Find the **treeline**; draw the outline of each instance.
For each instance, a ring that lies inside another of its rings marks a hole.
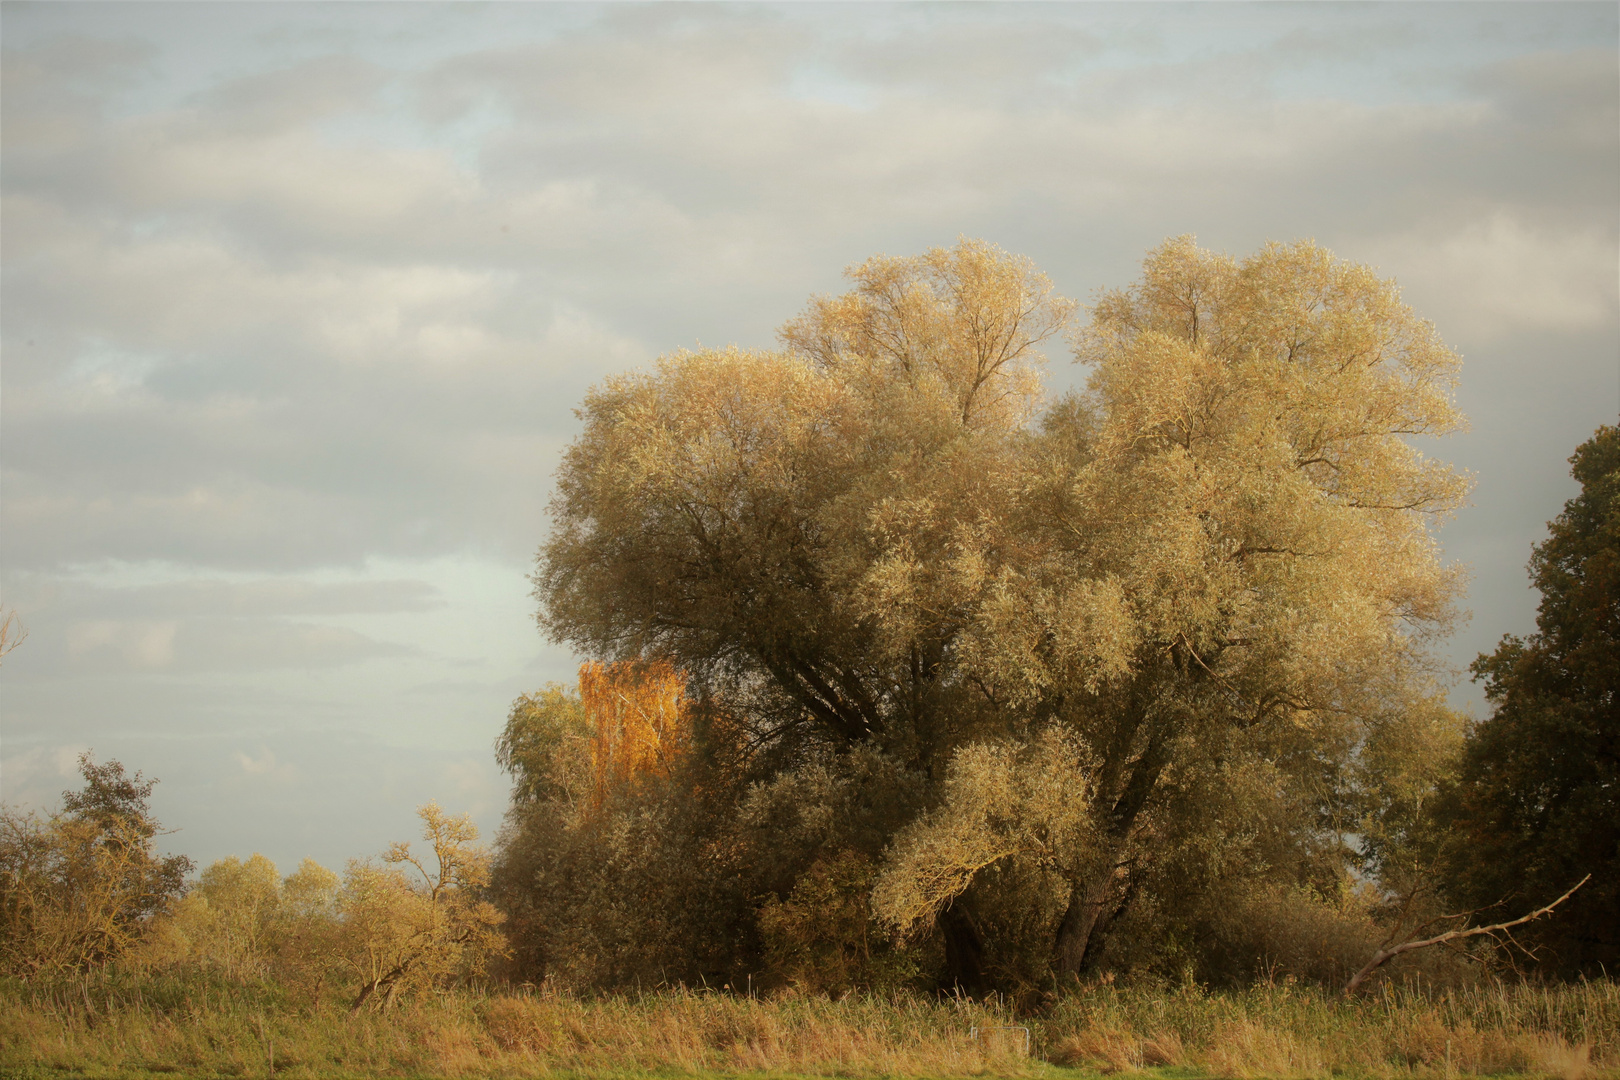
[[[681,352],[591,390],[581,409],[583,432],[565,455],[534,580],[542,627],[590,659],[574,686],[553,685],[516,701],[495,750],[514,783],[506,825],[488,853],[468,821],[423,808],[424,856],[404,844],[337,874],[308,862],[285,879],[261,856],[206,867],[156,855],[149,780],[83,759],[84,784],[53,817],[6,811],[0,822],[0,967],[30,983],[91,971],[195,977],[268,988],[308,1007],[384,1010],[423,989],[492,983],[581,991],[688,986],[738,994],[944,993],[1051,1008],[1077,986],[1346,985],[1382,947],[1522,917],[1590,879],[1545,919],[1404,954],[1389,968],[1446,987],[1476,976],[1603,977],[1620,959],[1620,730],[1613,682],[1620,671],[1620,430],[1604,427],[1572,458],[1581,485],[1531,563],[1543,599],[1538,632],[1477,662],[1494,714],[1475,727],[1447,707],[1434,645],[1454,624],[1464,576],[1440,560],[1434,529],[1465,499],[1467,479],[1409,444],[1461,426],[1451,395],[1458,360],[1387,282],[1310,244],[1274,245],[1238,262],[1181,239],[1150,254],[1137,285],[1099,297],[1086,324],[1030,263],[978,242],[855,267],[849,294],[819,298],[783,329],[781,350]],[[1066,339],[1091,373],[1084,393],[1045,397],[1040,346]]]
[[[275,986],[293,1003],[318,1008],[337,1001],[354,1012],[369,1004],[383,1009],[416,990],[463,983],[483,975],[489,960],[506,952],[499,928],[502,917],[486,899],[489,857],[469,819],[448,817],[432,802],[419,811],[431,854],[417,855],[408,843],[393,844],[380,860],[352,860],[341,876],[308,859],[285,879],[264,856],[216,861],[190,882],[191,860],[153,851],[160,828],[146,804],[155,782],[127,774],[119,762],[96,764],[87,753],[79,760],[85,788],[64,793],[62,812],[47,816],[4,809],[0,819],[0,974],[47,985],[68,984],[92,971],[140,980],[178,978],[240,986]]]

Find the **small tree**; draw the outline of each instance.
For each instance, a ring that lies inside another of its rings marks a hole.
[[[156,921],[152,933],[125,961],[146,969],[205,970],[241,984],[270,979],[293,994],[318,1006],[339,965],[341,932],[337,906],[339,875],[306,858],[294,874],[279,879],[274,862],[256,853],[245,861],[232,856],[211,864],[166,917]]]
[[[422,836],[433,848],[434,869],[412,854],[409,843],[393,843],[383,857],[383,866],[356,861],[347,870],[338,906],[343,920],[344,964],[360,984],[350,1010],[357,1011],[369,1003],[387,1009],[404,993],[454,978],[481,974],[490,958],[505,953],[505,942],[498,928],[504,917],[482,895],[489,882],[488,850],[476,845],[478,831],[468,816],[450,818],[432,801],[418,810],[424,825]]]
[[[81,792],[64,792],[64,811],[49,817],[0,809],[0,967],[24,978],[43,973],[77,971],[106,964],[138,940],[157,915],[167,910],[181,894],[193,861],[183,856],[159,857],[152,849],[161,827],[146,805],[156,781],[128,775],[117,760],[97,765],[87,752],[78,759],[85,786]]]
[[[274,930],[280,902],[281,885],[274,862],[257,853],[244,862],[232,856],[204,868],[198,882],[181,903],[176,920],[185,933],[197,959],[236,981],[247,981],[266,976],[272,963]]]
[[[341,957],[342,929],[338,920],[339,876],[311,859],[305,858],[296,872],[283,880],[275,925],[274,944],[274,971],[282,984],[301,993],[319,1007],[323,992],[338,973]]]

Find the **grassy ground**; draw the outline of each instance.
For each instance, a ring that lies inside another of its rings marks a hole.
[[[1433,994],[1388,988],[1347,1004],[1312,988],[1277,986],[1223,994],[1188,988],[1155,992],[1096,987],[1070,995],[1039,1017],[1019,1019],[999,1005],[915,997],[763,1000],[681,991],[602,997],[457,993],[412,1001],[386,1014],[289,1007],[269,988],[144,984],[0,985],[0,1077],[684,1077],[746,1074],[757,1077],[1072,1077],[1137,1073],[1165,1077],[1406,1077],[1442,1080],[1463,1076],[1620,1077],[1620,985],[1605,982],[1553,988],[1495,986]]]

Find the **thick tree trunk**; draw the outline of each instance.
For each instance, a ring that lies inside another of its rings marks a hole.
[[[1136,882],[1126,867],[1118,866],[1111,873],[1101,874],[1082,882],[1076,882],[1055,939],[1052,967],[1060,977],[1076,977],[1094,970],[1102,951],[1102,946],[1112,924],[1127,908],[1134,895]]]
[[[355,1015],[375,992],[386,989],[387,995],[385,1006],[391,1005],[397,988],[397,981],[406,971],[409,964],[397,966],[387,973],[367,983],[363,987],[350,1008],[350,1015]]]
[[[1070,902],[1058,927],[1051,966],[1059,977],[1076,977],[1095,968],[1101,940],[1111,922],[1126,909],[1134,893],[1126,856],[1136,831],[1140,815],[1147,804],[1167,761],[1171,725],[1162,721],[1153,726],[1141,753],[1132,760],[1119,762],[1114,768],[1105,768],[1105,778],[1118,791],[1107,816],[1108,857],[1087,874],[1072,883]],[[1126,730],[1134,735],[1142,721],[1134,718]]]
[[[377,987],[379,981],[372,981],[364,985],[351,1005],[349,1012],[352,1017],[357,1014]]]
[[[1052,963],[1055,972],[1061,977],[1078,977],[1085,969],[1087,960],[1093,958],[1092,937],[1108,899],[1106,894],[1107,882],[1099,876],[1088,882],[1076,883],[1071,892],[1071,897],[1058,929]]]

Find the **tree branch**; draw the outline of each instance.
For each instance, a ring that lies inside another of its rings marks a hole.
[[[1351,996],[1374,971],[1401,954],[1436,945],[1442,945],[1471,936],[1504,934],[1511,928],[1537,920],[1549,914],[1590,879],[1592,875],[1588,874],[1560,897],[1543,907],[1516,919],[1486,926],[1463,928],[1446,932],[1426,939],[1406,941],[1399,945],[1379,949],[1372,959],[1347,983],[1343,992],[1345,997]],[[1513,936],[1506,934],[1511,942]]]

